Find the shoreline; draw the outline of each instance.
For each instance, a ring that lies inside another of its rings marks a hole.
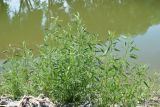
[[[24,96],[18,100],[14,100],[10,97],[4,96],[0,96],[0,107],[74,107],[74,105],[70,103],[64,105],[56,102],[50,101],[52,100],[42,94],[37,97],[31,96]],[[150,99],[143,102],[144,103],[138,104],[134,107],[159,107],[160,105],[160,96],[157,95]],[[87,103],[80,104],[78,107],[96,107],[90,102],[85,102]],[[111,106],[115,107],[121,107],[121,105],[117,104],[115,104]]]

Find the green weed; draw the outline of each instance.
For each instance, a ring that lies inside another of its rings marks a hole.
[[[1,83],[0,92],[13,95],[16,99],[25,94],[28,95],[38,95],[42,93],[50,98],[54,101],[60,102],[63,104],[73,103],[75,105],[88,101],[97,106],[108,106],[116,104],[119,104],[127,107],[135,105],[146,98],[147,92],[149,88],[146,82],[146,67],[143,65],[136,64],[128,60],[137,58],[134,53],[137,49],[132,41],[126,42],[124,44],[125,50],[124,55],[120,55],[120,51],[117,47],[117,43],[120,43],[119,39],[113,39],[114,34],[109,32],[108,36],[111,37],[106,44],[99,44],[97,39],[97,35],[88,32],[84,26],[79,18],[79,16],[75,16],[72,22],[68,23],[68,25],[62,27],[57,24],[57,18],[54,22],[49,30],[44,37],[44,41],[42,45],[39,46],[39,50],[37,55],[33,55],[32,50],[28,48],[24,42],[23,47],[16,51],[16,49],[11,49],[13,54],[4,65],[4,71],[1,73],[3,78]]]

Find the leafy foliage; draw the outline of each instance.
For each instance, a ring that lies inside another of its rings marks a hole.
[[[84,26],[79,18],[79,16],[75,16],[72,22],[65,26],[60,26],[56,23],[58,22],[56,18],[50,29],[44,37],[44,43],[39,46],[39,54],[36,56],[34,56],[32,50],[28,49],[25,43],[23,43],[23,47],[17,51],[14,49],[12,49],[13,53],[12,57],[9,58],[8,61],[4,66],[4,70],[2,73],[3,81],[1,84],[0,91],[5,93],[10,94],[17,98],[25,94],[37,95],[42,93],[56,101],[60,102],[64,104],[73,103],[76,105],[82,102],[88,101],[98,106],[108,106],[118,104],[125,106],[133,106],[142,100],[146,98],[148,86],[145,80],[146,66],[137,64],[131,62],[129,58],[136,59],[136,55],[134,53],[137,49],[132,41],[127,42],[126,41],[124,45],[125,49],[125,54],[122,56],[119,54],[121,50],[117,47],[117,43],[121,41],[118,39],[113,39],[114,34],[109,32],[108,35],[110,38],[106,44],[99,44],[97,40],[97,35],[87,32]]]

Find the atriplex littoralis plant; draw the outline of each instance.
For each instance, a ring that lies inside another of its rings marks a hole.
[[[16,98],[21,96],[27,94],[37,95],[42,93],[56,101],[63,103],[63,104],[68,103],[78,104],[82,102],[89,101],[95,105],[100,106],[107,106],[115,104],[120,104],[124,106],[134,106],[138,101],[143,100],[146,96],[146,87],[145,76],[146,68],[145,66],[132,63],[128,60],[131,58],[137,58],[133,53],[136,49],[133,42],[125,42],[126,51],[124,56],[119,56],[120,50],[116,47],[119,40],[111,39],[105,44],[99,44],[97,40],[97,35],[87,32],[86,29],[79,18],[79,16],[75,16],[73,20],[64,27],[58,25],[56,19],[49,30],[44,37],[44,42],[39,47],[38,55],[34,56],[32,50],[28,49],[24,43],[23,46],[18,52],[14,53],[13,57],[9,58],[7,63],[4,66],[4,70],[2,73],[3,81],[1,85],[0,91],[8,94],[12,94]],[[112,32],[107,35],[112,37]],[[57,44],[57,46],[53,45]]]

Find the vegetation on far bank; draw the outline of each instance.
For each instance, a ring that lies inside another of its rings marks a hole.
[[[46,33],[43,44],[39,46],[38,55],[34,55],[31,49],[27,48],[26,44],[24,42],[22,48],[18,49],[9,49],[12,55],[3,66],[4,70],[1,74],[0,90],[0,94],[9,94],[14,96],[14,98],[18,98],[24,95],[38,95],[42,93],[53,100],[59,102],[63,104],[73,103],[75,105],[88,101],[92,103],[93,105],[103,107],[112,105],[117,104],[127,107],[131,107],[136,105],[144,101],[148,97],[150,89],[148,83],[147,84],[148,79],[146,76],[147,71],[147,67],[144,65],[137,64],[129,60],[134,59],[138,57],[134,54],[137,49],[133,41],[126,41],[124,44],[124,53],[123,56],[116,44],[121,40],[113,38],[114,34],[110,33],[107,35],[109,38],[106,44],[99,43],[97,39],[97,35],[87,32],[86,29],[79,18],[79,16],[75,16],[72,21],[65,26],[61,26],[57,24],[57,19],[54,20],[50,29]]]

